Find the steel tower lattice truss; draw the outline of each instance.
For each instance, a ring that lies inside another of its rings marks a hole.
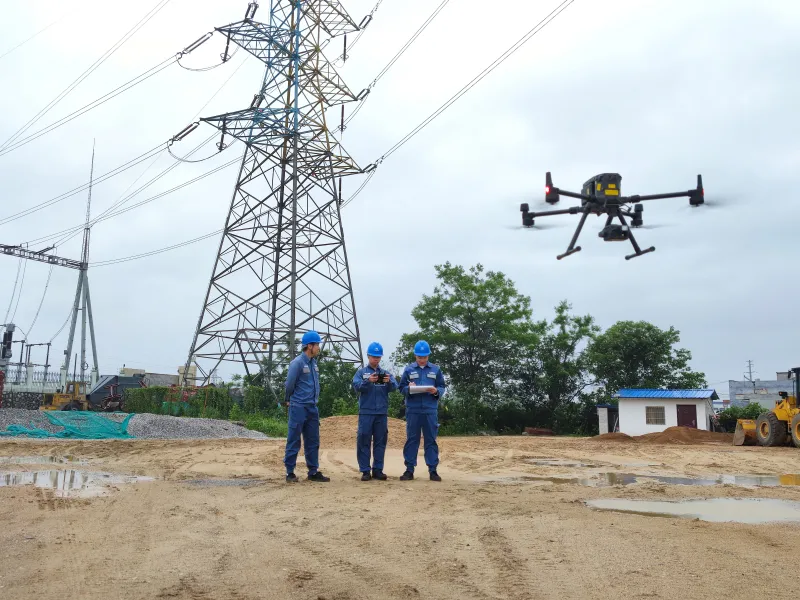
[[[244,142],[246,147],[210,283],[185,370],[193,360],[200,370],[196,379],[206,382],[223,360],[242,363],[248,374],[266,373],[268,381],[297,354],[297,338],[307,330],[318,330],[325,344],[340,344],[344,362],[362,363],[359,333],[340,213],[341,177],[363,172],[333,136],[325,115],[328,108],[360,99],[345,84],[321,51],[330,38],[359,30],[337,0],[271,0],[268,23],[253,21],[256,5],[250,4],[245,20],[216,29],[267,65],[262,87],[248,108],[200,120],[218,127],[223,134]]]

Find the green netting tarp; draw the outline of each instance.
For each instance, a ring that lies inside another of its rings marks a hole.
[[[9,425],[6,431],[0,431],[0,436],[6,437],[19,436],[23,435],[38,438],[102,439],[130,439],[134,437],[127,432],[128,423],[135,414],[127,414],[121,422],[113,421],[100,414],[87,411],[39,411],[37,415],[44,414],[53,426],[64,427],[62,431],[52,432],[37,426],[32,421],[29,428],[22,425]]]

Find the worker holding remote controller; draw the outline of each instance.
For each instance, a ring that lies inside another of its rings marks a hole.
[[[443,374],[438,366],[429,362],[430,348],[426,341],[421,340],[416,343],[414,348],[415,362],[406,366],[401,377],[399,389],[405,398],[406,410],[406,431],[407,437],[403,452],[406,469],[400,480],[413,480],[420,443],[420,432],[424,438],[424,456],[431,481],[441,481],[437,468],[439,461],[439,453],[436,441],[438,430],[438,402],[445,393],[446,388]]]
[[[398,385],[393,374],[381,369],[380,365],[383,349],[380,343],[372,342],[367,348],[368,364],[356,371],[352,384],[359,398],[359,410],[356,449],[359,469],[362,474],[361,481],[370,481],[371,479],[386,480],[387,476],[383,473],[385,452],[388,439],[388,421],[389,393],[397,389]],[[370,445],[373,445],[373,464],[370,472]]]

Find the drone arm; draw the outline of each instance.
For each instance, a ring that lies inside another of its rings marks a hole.
[[[573,198],[591,201],[595,199],[590,196],[573,192],[563,190],[559,188],[556,188],[557,192],[561,195]]]
[[[570,207],[572,208],[544,211],[531,212],[530,215],[536,218],[537,217],[558,215],[571,214],[577,214],[581,212],[580,207]]]
[[[641,201],[662,199],[683,197],[687,197],[691,196],[694,190],[689,191],[647,195],[634,195],[624,199],[627,202],[637,203]]]

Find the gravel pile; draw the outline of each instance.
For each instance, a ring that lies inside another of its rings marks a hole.
[[[234,438],[267,439],[266,435],[260,432],[250,430],[225,420],[179,417],[141,413],[134,415],[128,423],[128,433],[136,438],[145,439],[211,439]],[[40,428],[55,433],[63,430],[62,427],[54,426],[43,412],[37,410],[15,409],[0,409],[0,431],[5,431],[9,425],[17,425]],[[120,413],[101,414],[94,413],[98,416],[120,423],[128,415]]]
[[[28,428],[39,428],[54,433],[63,431],[63,427],[53,425],[44,413],[38,410],[33,410],[13,408],[2,408],[0,411],[0,431],[5,431],[9,425],[19,425]]]
[[[197,418],[179,417],[141,413],[136,415],[128,422],[128,433],[137,438],[146,439],[152,439],[237,438],[266,439],[266,435],[260,432],[249,430],[243,427],[224,420]]]

